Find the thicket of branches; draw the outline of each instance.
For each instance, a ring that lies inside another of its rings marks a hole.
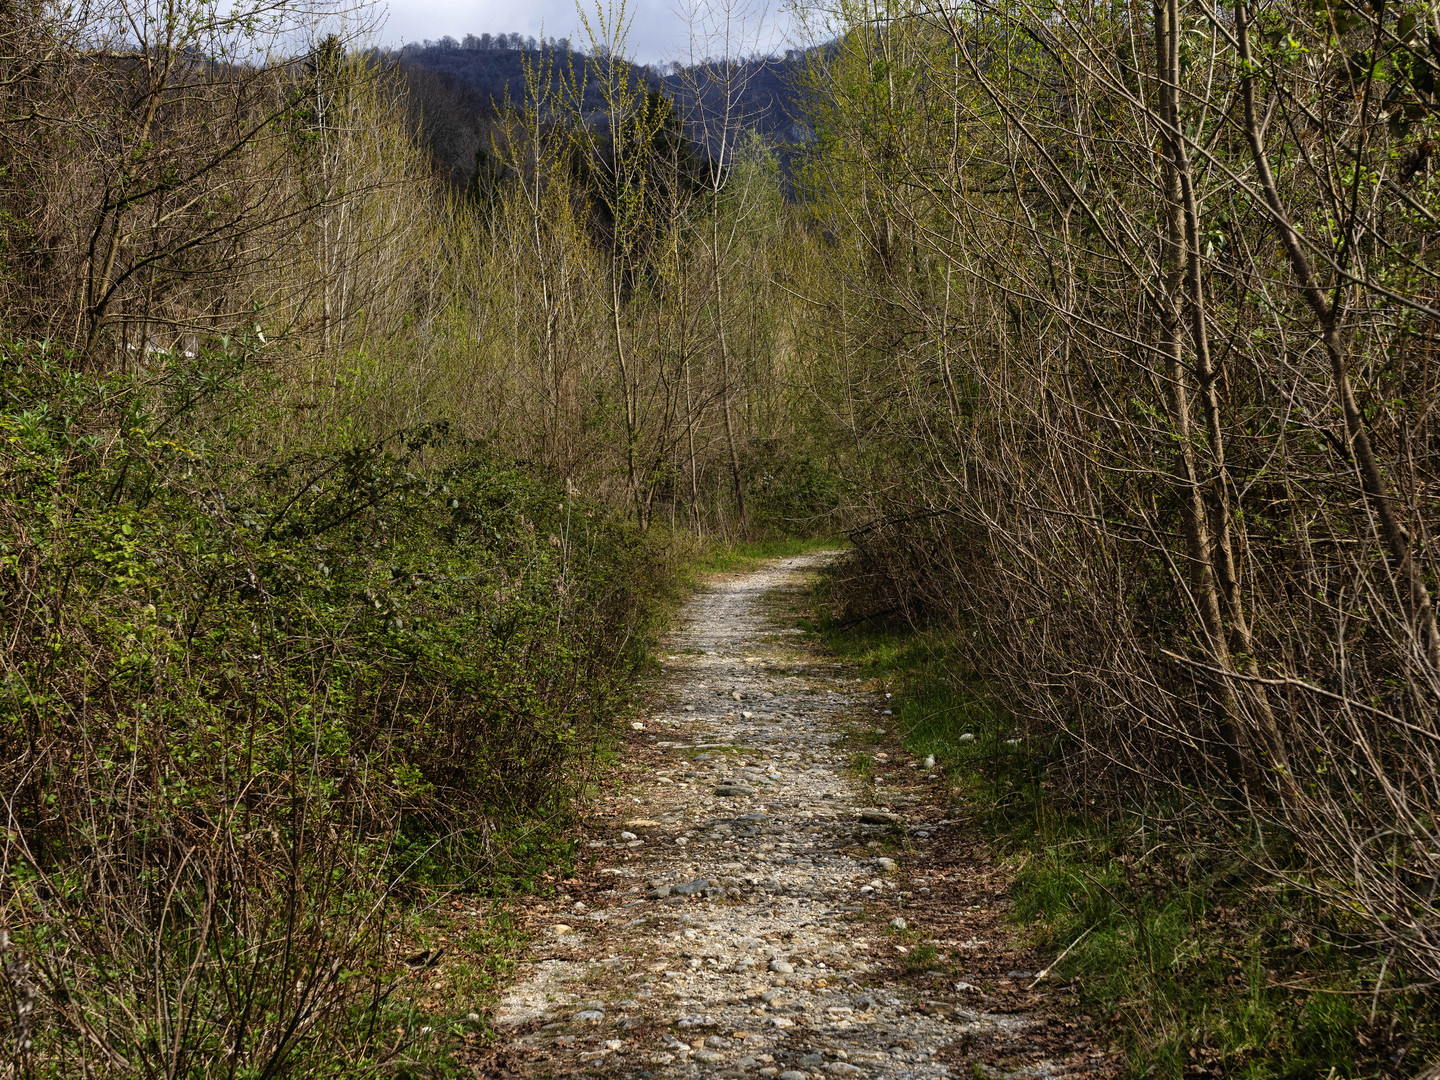
[[[852,452],[858,547],[895,602],[912,613],[945,616],[967,637],[975,667],[1014,708],[1059,783],[1092,800],[1144,799],[1261,839],[1267,867],[1321,896],[1414,983],[1440,979],[1440,786],[1440,637],[1436,628],[1436,238],[1440,201],[1433,166],[1440,23],[1432,5],[1399,3],[1053,4],[1006,0],[959,7],[904,1],[829,10],[842,47],[815,55],[813,106],[820,140],[808,180],[812,206],[833,247],[814,295],[826,316],[811,323],[812,383]]]
[[[806,256],[813,243],[794,223],[774,154],[748,131],[744,97],[750,72],[737,66],[695,67],[690,110],[657,92],[643,71],[625,60],[624,13],[617,8],[586,27],[588,60],[537,54],[527,64],[526,95],[505,114],[477,158],[475,195],[484,224],[471,264],[486,267],[484,280],[465,282],[487,364],[488,402],[503,402],[509,417],[477,416],[465,422],[519,440],[524,452],[551,463],[576,483],[595,485],[644,527],[657,520],[703,533],[812,527],[833,501],[810,445],[793,380],[795,321],[804,314],[791,295],[774,286],[789,260]],[[742,33],[739,17],[713,25],[709,33]]]
[[[754,73],[741,65],[695,65],[689,115],[656,92],[646,71],[624,60],[624,9],[601,13],[581,53],[525,52],[526,93],[488,116],[435,80],[347,49],[334,35],[297,59],[260,62],[266,46],[325,24],[326,9],[257,4],[249,19],[193,19],[183,11],[95,7],[61,19],[38,7],[16,19],[7,36],[7,247],[12,270],[1,283],[17,331],[71,349],[88,370],[140,370],[152,356],[194,354],[203,342],[260,333],[295,419],[278,436],[350,426],[374,434],[442,418],[505,455],[540,461],[580,492],[623,501],[642,526],[657,517],[707,531],[741,530],[749,522],[744,491],[754,487],[760,526],[786,529],[829,505],[823,471],[803,447],[788,390],[796,305],[773,281],[810,243],[793,225],[774,156],[747,134],[744,97]],[[442,181],[459,173],[456,155],[474,157],[464,192]],[[744,35],[738,12],[706,32]],[[787,495],[797,477],[804,496]]]

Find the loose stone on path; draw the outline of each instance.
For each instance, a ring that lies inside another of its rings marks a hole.
[[[964,1004],[976,988],[957,981],[946,1002],[885,979],[881,959],[901,956],[915,933],[892,905],[911,889],[895,859],[881,853],[881,840],[907,835],[905,804],[894,794],[863,796],[843,740],[861,709],[880,711],[848,668],[812,654],[767,615],[766,594],[798,587],[827,554],[784,560],[697,593],[662,649],[663,674],[654,687],[662,705],[632,728],[656,753],[623,791],[624,811],[592,844],[613,889],[556,907],[549,933],[539,935],[494,1015],[509,1076],[541,1077],[578,1074],[624,1078],[760,1077],[793,1080],[863,1077],[908,1080],[977,1075],[952,1053],[980,1035],[1026,1043],[1034,1022],[1025,1015],[984,1013]],[[986,1076],[1068,1077],[1066,1068],[1048,1061]]]

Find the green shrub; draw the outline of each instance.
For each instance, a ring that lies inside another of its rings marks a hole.
[[[640,536],[551,481],[493,460],[430,425],[369,443],[268,451],[276,420],[262,412],[257,357],[237,346],[131,377],[78,375],[45,348],[12,346],[0,367],[0,435],[4,440],[0,589],[7,629],[0,697],[0,758],[8,801],[4,918],[10,930],[10,992],[39,1002],[25,1025],[36,1075],[194,1075],[361,1074],[424,1054],[387,942],[406,919],[396,901],[427,881],[460,881],[479,891],[502,891],[571,849],[553,834],[628,698],[631,672],[657,616],[657,561]]]

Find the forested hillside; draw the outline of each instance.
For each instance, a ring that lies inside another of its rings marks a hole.
[[[813,45],[779,62],[705,60],[660,74],[626,61],[623,13],[580,42],[446,41],[390,56],[346,38],[339,10],[302,5],[12,5],[0,14],[1,512],[0,786],[7,810],[0,900],[14,1076],[435,1075],[477,1022],[426,1010],[395,972],[435,890],[523,892],[570,856],[566,817],[598,781],[650,641],[701,544],[846,532],[854,549],[829,593],[832,641],[900,634],[915,660],[894,676],[900,734],[940,755],[975,823],[1024,859],[1021,904],[1146,1075],[1415,1076],[1439,1058],[1440,680],[1436,377],[1440,10],[1424,3],[1037,5],[1021,0],[952,7],[899,3],[806,9]]]
[[[548,72],[548,93],[557,98],[565,89],[564,82],[578,74],[587,80],[582,93],[585,112],[604,111],[604,92],[598,80],[599,69],[568,38],[539,43],[516,34],[482,35],[409,46],[383,57],[402,68],[424,130],[438,157],[467,182],[472,174],[474,150],[481,148],[471,131],[531,94],[526,81],[527,67]],[[803,52],[789,49],[784,57],[751,57],[728,62],[704,58],[688,65],[677,61],[664,70],[627,64],[627,77],[673,101],[689,136],[706,155],[723,157],[722,132],[756,133],[774,151],[787,177],[796,154],[814,137],[800,105],[808,60]]]

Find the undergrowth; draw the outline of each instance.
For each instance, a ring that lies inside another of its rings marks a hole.
[[[3,983],[18,1018],[9,1051],[28,1076],[345,1076],[441,1069],[450,1052],[399,949],[414,941],[437,897],[499,897],[540,888],[545,874],[574,860],[569,820],[630,704],[635,671],[680,589],[675,560],[654,541],[535,469],[505,462],[431,424],[364,441],[329,423],[308,438],[266,407],[270,363],[259,346],[224,341],[191,360],[169,355],[132,374],[92,374],[40,344],[12,343],[0,358],[0,598],[7,632],[0,653],[0,763],[7,806],[0,913],[7,936]],[[504,956],[504,917],[489,906],[472,923],[488,944],[472,955]],[[486,960],[465,981],[477,994],[501,969]]]
[[[887,723],[909,752],[936,757],[958,806],[981,825],[995,849],[1015,867],[1011,915],[1038,949],[1053,960],[1052,980],[1069,980],[1086,1006],[1112,1026],[1133,1076],[1165,1078],[1216,1076],[1269,1080],[1309,1077],[1412,1077],[1440,1058],[1440,1008],[1431,987],[1366,946],[1364,930],[1344,911],[1320,903],[1299,884],[1305,869],[1296,861],[1293,881],[1262,873],[1247,853],[1269,844],[1271,859],[1284,838],[1217,832],[1213,822],[1155,804],[1098,805],[1072,797],[1056,777],[1060,747],[1033,745],[966,663],[964,645],[952,634],[851,612],[842,587],[832,580],[818,587],[814,600],[817,616],[800,623],[891,695]]]

